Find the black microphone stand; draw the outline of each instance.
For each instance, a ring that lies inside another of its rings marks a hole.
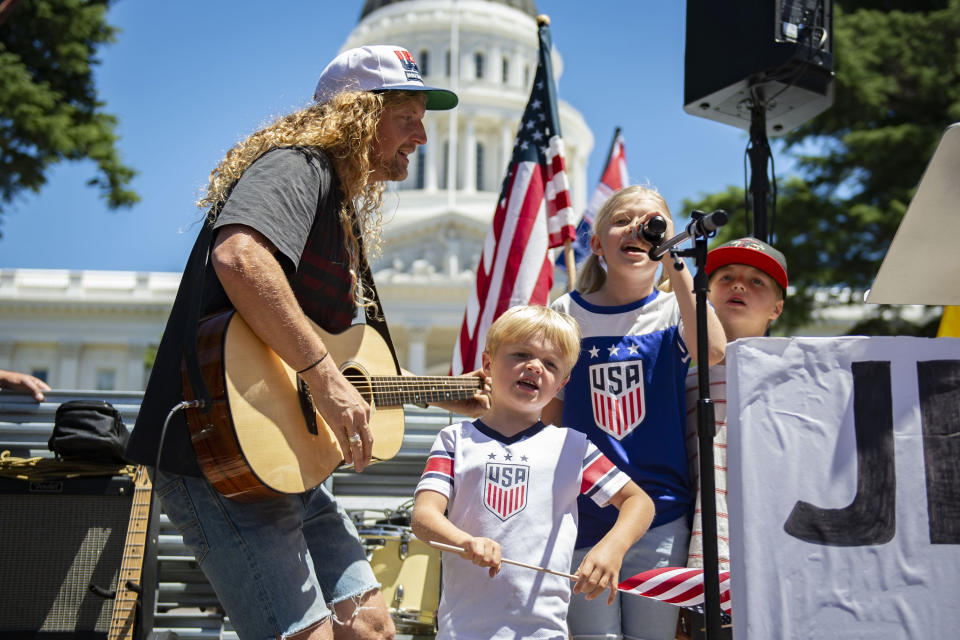
[[[753,237],[768,243],[767,204],[770,189],[770,183],[767,173],[767,165],[771,156],[771,152],[766,132],[766,120],[765,105],[754,102],[750,109],[751,115],[750,140],[747,151],[750,162],[750,167],[751,176],[749,189],[753,219]]]
[[[691,216],[692,221],[686,230],[657,248],[651,249],[651,257],[658,260],[667,249],[678,267],[683,268],[681,257],[693,257],[696,267],[694,278],[697,330],[697,344],[696,359],[698,370],[697,432],[698,436],[704,567],[703,575],[704,583],[706,634],[707,640],[716,640],[720,638],[721,628],[721,616],[719,582],[713,441],[716,430],[714,405],[709,396],[710,385],[707,322],[707,293],[709,289],[706,267],[708,238],[716,235],[716,229],[726,223],[727,215],[720,211],[707,215],[700,211],[692,211]],[[673,248],[661,249],[674,245],[688,237],[696,239],[693,248],[681,251]]]

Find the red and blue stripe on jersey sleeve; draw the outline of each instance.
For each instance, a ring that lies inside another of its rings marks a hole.
[[[436,449],[431,451],[426,463],[425,468],[418,485],[418,490],[422,485],[425,489],[429,485],[433,490],[438,484],[448,487],[448,492],[453,486],[454,456],[452,451],[448,451],[444,449]]]
[[[583,468],[580,493],[596,500],[596,496],[600,494],[606,497],[601,501],[605,504],[610,497],[625,484],[622,477],[618,483],[617,478],[622,475],[618,468],[598,449],[591,445],[589,450],[583,461]]]

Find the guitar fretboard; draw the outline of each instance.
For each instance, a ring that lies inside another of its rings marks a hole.
[[[107,640],[130,640],[133,636],[134,617],[138,596],[137,592],[129,588],[127,583],[139,584],[145,553],[152,486],[145,467],[138,465],[134,481],[135,487],[122,560],[116,590],[116,594],[109,632]]]
[[[348,375],[347,379],[363,393],[370,392],[377,407],[398,406],[406,403],[413,404],[462,400],[470,398],[480,389],[481,382],[479,378],[472,377],[388,376],[357,377]]]

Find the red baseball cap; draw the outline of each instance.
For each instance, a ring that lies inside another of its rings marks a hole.
[[[731,264],[744,264],[755,267],[770,276],[786,291],[788,285],[787,266],[785,255],[770,245],[752,237],[745,237],[725,243],[708,252],[706,267],[706,272],[709,277],[716,269]]]

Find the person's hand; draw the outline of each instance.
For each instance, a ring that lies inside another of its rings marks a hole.
[[[353,464],[355,471],[361,472],[371,463],[373,438],[369,423],[371,408],[354,386],[343,377],[330,355],[319,364],[301,375],[309,385],[315,407],[334,434],[338,441],[346,463]]]
[[[0,388],[27,391],[31,393],[36,401],[40,402],[44,400],[44,391],[50,391],[51,387],[41,380],[31,375],[4,370],[0,370]]]
[[[476,370],[460,377],[472,377],[479,378],[482,383],[472,397],[464,400],[445,402],[439,402],[431,403],[454,413],[470,417],[478,417],[490,409],[490,396],[491,388],[488,379],[480,368]]]
[[[609,590],[607,601],[608,606],[612,604],[616,598],[619,573],[622,561],[622,555],[613,552],[602,543],[598,543],[587,554],[576,571],[577,580],[573,588],[573,593],[583,593],[588,601],[594,599],[602,594],[605,590]]]
[[[483,537],[473,537],[462,545],[463,551],[459,555],[463,558],[472,562],[476,565],[483,567],[489,567],[489,575],[492,579],[500,570],[502,558],[500,544],[491,539]]]

